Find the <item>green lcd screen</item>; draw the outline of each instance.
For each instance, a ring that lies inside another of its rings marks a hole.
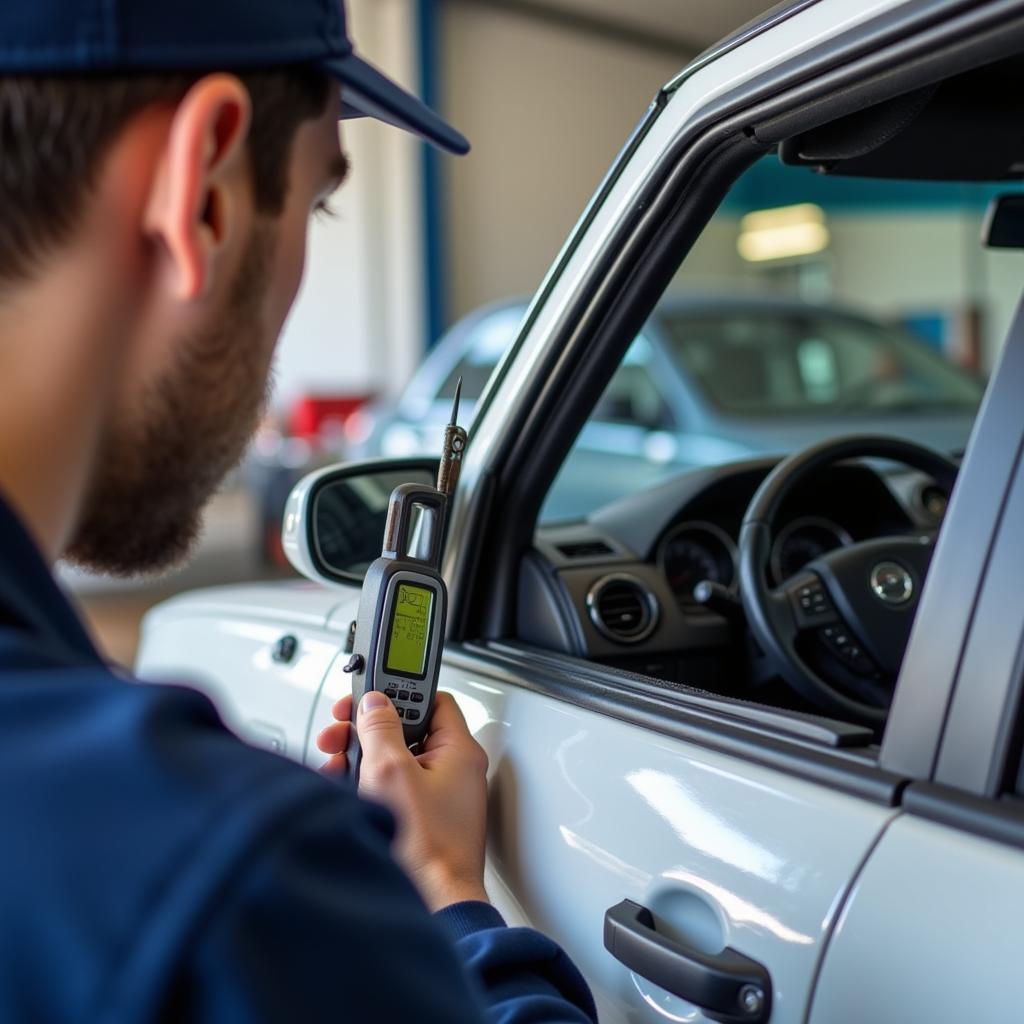
[[[431,588],[400,582],[393,610],[385,658],[385,667],[387,671],[419,679],[424,677],[434,592]]]

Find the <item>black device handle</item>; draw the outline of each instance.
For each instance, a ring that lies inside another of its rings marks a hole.
[[[439,565],[448,501],[447,496],[435,488],[414,484],[403,484],[395,488],[392,494],[387,518],[383,548],[383,555],[425,564],[435,568]],[[434,514],[430,538],[429,550],[425,558],[416,558],[409,553],[414,510],[419,505]]]
[[[728,1024],[762,1024],[769,1020],[771,1009],[771,978],[765,967],[729,948],[713,956],[691,948],[657,933],[652,913],[645,907],[628,899],[606,910],[604,925],[604,943],[607,950],[629,969],[667,991],[697,1006],[711,1019]]]

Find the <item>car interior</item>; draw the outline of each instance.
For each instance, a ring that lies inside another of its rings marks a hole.
[[[847,724],[850,744],[879,739],[976,406],[955,430],[950,402],[900,401],[916,382],[894,387],[892,408],[834,417],[823,410],[843,369],[810,328],[776,361],[805,385],[807,423],[817,437],[771,453],[695,466],[667,458],[654,485],[631,489],[571,520],[541,518],[518,572],[513,650],[570,661],[597,681],[621,678],[715,702],[775,709],[804,724],[823,718]],[[857,309],[884,319],[912,295],[923,270],[907,265],[904,279],[880,281],[870,256],[881,247],[898,247],[905,232],[933,232],[937,266],[949,266],[950,290],[973,296],[921,315],[942,328],[928,342],[970,374],[980,346],[995,354],[1010,327],[1022,284],[1020,254],[984,248],[981,233],[998,197],[1019,195],[1024,171],[1020,101],[1024,62],[1016,56],[965,70],[786,138],[742,175],[666,288],[733,288],[737,294],[767,293]],[[764,264],[739,258],[734,245],[750,209],[789,209],[809,205],[825,211],[831,254],[806,253]],[[756,408],[768,389],[771,366],[750,347],[734,346],[714,368],[715,380],[732,402]],[[843,390],[891,381],[893,367],[867,359],[843,383]],[[601,463],[575,447],[560,472],[601,473]],[[610,399],[629,418],[630,404],[617,394]]]

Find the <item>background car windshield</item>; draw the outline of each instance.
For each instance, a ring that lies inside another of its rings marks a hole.
[[[858,318],[780,309],[778,316],[737,312],[708,316],[689,316],[672,313],[660,315],[670,350],[689,379],[717,409],[743,416],[815,415],[832,411],[908,411],[952,409],[975,411],[984,392],[981,383],[958,372],[909,334]]]
[[[757,162],[738,180],[669,285],[644,327],[645,354],[638,360],[635,345],[588,419],[549,494],[540,519],[545,522],[582,518],[604,504],[687,471],[745,459],[783,455],[836,436],[869,433],[903,438],[957,456],[965,450],[987,377],[997,359],[1024,283],[1024,254],[983,248],[980,239],[986,209],[993,196],[1020,188],[979,184],[903,182],[821,176],[808,168],[785,166],[772,154]]]

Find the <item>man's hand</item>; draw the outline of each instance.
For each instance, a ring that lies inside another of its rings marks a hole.
[[[364,696],[355,722],[362,748],[360,793],[389,807],[398,821],[396,855],[433,912],[458,901],[488,899],[483,885],[487,791],[486,784],[487,756],[473,738],[453,697],[438,692],[422,754],[414,755],[405,746],[401,722],[389,698],[374,690]],[[342,775],[348,768],[346,752],[351,728],[351,696],[337,702],[333,712],[337,721],[320,732],[317,746],[331,757],[322,771]]]

